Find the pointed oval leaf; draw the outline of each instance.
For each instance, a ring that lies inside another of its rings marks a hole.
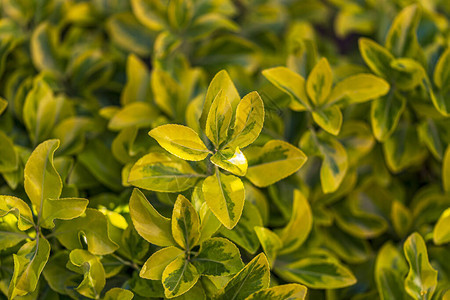
[[[315,106],[320,106],[325,103],[326,103],[331,90],[333,79],[331,68],[326,58],[322,58],[314,67],[308,77],[306,83],[306,90],[310,99]]]
[[[221,150],[217,151],[210,159],[213,164],[225,170],[238,176],[245,176],[248,166],[247,159],[238,147],[234,151],[232,148],[228,148]]]
[[[131,219],[136,230],[144,239],[153,244],[160,246],[171,246],[176,244],[172,237],[171,228],[171,223],[170,219],[161,216],[146,198],[144,194],[139,189],[134,189],[130,199],[129,207]]]
[[[143,128],[150,127],[158,116],[158,112],[151,104],[143,102],[134,102],[129,104],[128,104],[118,111],[109,121],[108,125],[108,129],[115,131],[118,131],[130,127],[135,126],[138,128]]]
[[[123,300],[132,300],[134,296],[133,292],[130,291],[125,289],[119,288],[116,287],[111,289],[106,292],[104,297],[103,300],[114,300],[118,299]]]
[[[391,214],[392,223],[395,231],[399,237],[403,238],[408,232],[411,226],[413,221],[411,212],[404,204],[399,201],[394,201],[392,205]]]
[[[87,208],[85,212],[85,215],[68,221],[57,221],[55,229],[53,233],[62,245],[68,249],[82,248],[83,246],[80,239],[83,235],[89,252],[95,255],[105,255],[116,251],[119,246],[110,239],[108,231],[108,222],[104,214],[95,209]]]
[[[404,253],[409,265],[409,272],[404,282],[407,293],[415,299],[431,299],[436,288],[437,284],[437,272],[431,265],[429,261],[426,245],[421,235],[417,233],[412,233],[404,243]]]
[[[228,132],[233,114],[232,108],[230,103],[228,99],[222,90],[217,94],[214,100],[209,111],[206,123],[205,134],[210,139],[218,150],[219,146],[228,138]]]
[[[251,260],[240,272],[235,275],[219,293],[217,300],[227,300],[225,299],[243,300],[252,294],[268,287],[270,278],[270,271],[267,259],[264,254],[261,253]]]
[[[450,208],[448,208],[442,213],[437,222],[434,228],[433,233],[433,240],[436,245],[441,245],[450,242]]]
[[[310,258],[305,258],[293,263],[288,264],[282,267],[275,266],[275,273],[285,280],[293,282],[297,282],[311,288],[324,289],[329,289],[340,288],[350,286],[356,284],[356,279],[350,270],[334,259],[328,258],[320,258],[312,257]]]
[[[148,134],[155,139],[163,148],[172,154],[183,159],[193,161],[199,161],[206,158],[210,152],[206,147],[196,132],[190,128],[185,126],[172,124],[163,125],[153,129]]]
[[[294,199],[291,217],[288,224],[282,229],[276,232],[280,238],[283,244],[283,247],[280,253],[289,253],[296,250],[304,243],[308,236],[312,228],[313,220],[312,212],[308,201],[301,191],[296,189],[294,192]]]
[[[177,117],[177,110],[178,106],[183,104],[180,97],[180,88],[177,82],[172,78],[170,74],[158,67],[153,69],[151,77],[151,82],[152,90],[154,95],[154,99],[159,108],[163,111],[169,116],[173,118]]]
[[[282,249],[283,243],[277,234],[267,228],[259,226],[255,226],[254,229],[264,252],[267,257],[268,263],[272,267],[278,253],[279,249]]]
[[[262,73],[271,83],[291,97],[293,101],[297,102],[296,104],[297,110],[309,110],[311,107],[308,97],[306,93],[306,87],[304,78],[298,74],[285,67],[275,67],[277,68],[266,69]]]
[[[150,80],[150,73],[147,67],[143,61],[139,57],[134,54],[130,54],[127,58],[126,67],[127,82],[121,94],[121,103],[123,107],[130,103],[135,102],[148,102],[151,98],[151,92],[149,84]]]
[[[200,122],[201,128],[206,129],[207,118],[212,104],[218,93],[221,91],[228,100],[234,112],[240,100],[239,94],[234,84],[226,71],[222,70],[215,75],[210,84],[208,88],[203,107],[203,110],[200,118]]]
[[[340,108],[335,105],[324,109],[319,109],[312,112],[313,118],[317,125],[318,125],[323,129],[328,132],[334,135],[338,135],[340,131],[342,125],[343,119],[342,114]]]
[[[386,79],[390,78],[392,72],[390,66],[391,62],[395,57],[385,48],[372,40],[365,38],[359,38],[359,47],[361,55],[366,63],[373,72],[377,75],[382,77]]]
[[[178,192],[183,191],[195,185],[199,178],[204,177],[204,175],[196,173],[188,163],[176,157],[163,153],[154,152],[144,156],[133,165],[128,176],[128,183],[134,186],[148,190],[163,192]]]
[[[182,195],[178,195],[177,199],[174,205],[171,223],[172,233],[174,239],[177,243],[180,246],[184,249],[189,250],[196,245],[200,237],[200,223],[198,215],[190,201]]]
[[[39,278],[48,260],[50,253],[50,243],[45,238],[41,237],[40,238],[29,242],[23,245],[16,254],[13,254],[14,266],[14,271],[10,282],[8,294],[9,299],[13,299],[17,296],[23,296],[35,290],[38,284]]]
[[[305,286],[298,284],[286,284],[282,285],[276,286],[251,294],[246,300],[264,300],[268,299],[275,300],[304,300],[306,296],[307,292],[307,288]]]
[[[404,97],[397,93],[390,93],[387,95],[372,101],[370,114],[372,127],[374,135],[378,141],[385,141],[393,132],[396,128],[398,124],[401,115],[405,109],[406,105],[406,101]]]
[[[342,99],[346,100],[350,103],[360,103],[377,98],[383,96],[388,93],[390,86],[388,82],[381,78],[377,76],[370,74],[366,74],[362,73],[348,77],[341,81],[336,84],[331,93],[329,99],[329,103],[333,103]]]
[[[148,260],[144,264],[139,274],[139,276],[146,279],[155,280],[161,280],[164,269],[173,261],[179,256],[184,256],[184,251],[174,246],[169,246],[158,251],[152,254]]]
[[[192,288],[195,285],[199,278],[198,272],[194,265],[187,260],[184,256],[178,256],[175,260],[170,263],[164,270],[162,277],[162,281],[164,288],[166,297],[171,298],[182,295]]]
[[[202,189],[205,200],[208,206],[214,214],[224,226],[230,229],[234,227],[240,219],[244,205],[245,193],[243,183],[238,177],[231,175],[226,175],[219,171],[217,167],[214,175],[207,177],[203,183]]]
[[[286,142],[279,140],[271,140],[264,145],[257,156],[250,159],[249,157],[249,165],[246,177],[248,179],[255,185],[259,187],[266,187],[296,172],[306,161],[306,155],[301,150]]]
[[[239,249],[231,242],[223,238],[211,238],[204,241],[201,245],[198,255],[192,258],[192,262],[197,269],[199,274],[209,276],[226,276],[235,274],[242,269],[244,265],[241,259]]]
[[[257,92],[251,92],[245,96],[239,103],[236,110],[236,117],[233,129],[233,132],[230,138],[225,145],[221,147],[222,149],[226,147],[238,147],[243,148],[249,145],[255,141],[259,135],[263,127],[264,121],[264,105],[261,98]]]

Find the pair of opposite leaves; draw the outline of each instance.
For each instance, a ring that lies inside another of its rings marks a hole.
[[[165,150],[182,159],[192,161],[201,161],[205,159],[211,154],[210,161],[214,167],[214,173],[206,175],[195,173],[189,165],[176,162],[166,155],[157,152],[148,154],[142,158],[132,167],[128,180],[130,184],[146,189],[167,192],[174,192],[181,191],[193,186],[198,178],[206,177],[202,184],[203,195],[210,209],[223,225],[230,229],[236,225],[242,213],[245,197],[244,186],[241,180],[236,176],[245,176],[254,184],[261,187],[267,186],[290,175],[299,169],[307,159],[304,153],[297,148],[283,141],[271,141],[265,144],[262,149],[250,149],[245,155],[240,149],[246,147],[255,141],[262,129],[264,121],[264,107],[263,102],[257,92],[252,92],[241,99],[234,85],[226,72],[221,70],[213,79],[208,89],[200,121],[206,135],[214,147],[214,152],[209,150],[196,131],[186,126],[173,124],[163,125],[153,129],[149,133]],[[170,167],[171,174],[161,172],[161,166]],[[251,155],[250,168],[246,156]],[[235,175],[228,175],[220,170],[224,170]]]

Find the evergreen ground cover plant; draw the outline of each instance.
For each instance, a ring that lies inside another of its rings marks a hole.
[[[403,300],[450,300],[450,2],[443,0],[169,0],[86,1],[70,0],[1,0],[0,7],[0,299],[218,299]]]

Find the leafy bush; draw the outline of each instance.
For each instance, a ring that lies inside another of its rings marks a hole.
[[[9,299],[139,299],[162,298],[185,299],[396,299],[450,299],[450,60],[449,1],[417,1],[221,0],[135,0],[125,1],[3,0],[1,4],[0,37],[0,195],[0,292]]]

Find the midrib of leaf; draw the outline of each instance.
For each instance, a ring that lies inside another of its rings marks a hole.
[[[183,269],[181,273],[173,290],[175,290],[178,286],[179,285],[182,278],[187,267],[188,263],[188,261],[186,260],[184,260],[184,264]]]
[[[37,227],[39,228],[42,215],[43,206],[44,200],[44,188],[45,176],[45,172],[47,167],[48,161],[49,152],[52,150],[48,149],[47,152],[43,170],[41,188],[41,194],[40,207],[38,215]],[[36,233],[39,235],[39,232]]]
[[[222,183],[220,177],[220,172],[218,167],[216,166],[215,165],[216,177],[217,177],[220,188],[221,193],[223,200],[224,198],[226,210],[228,217],[229,220],[231,220],[230,214],[228,210],[228,206],[225,195],[223,189]]]
[[[268,162],[258,164],[254,165],[253,165],[248,169],[259,166],[268,165],[274,163],[283,162],[288,161],[301,159],[301,157],[291,157],[293,158],[288,158],[281,160],[276,160]]]
[[[236,299],[237,296],[241,290],[243,286],[253,270],[256,266],[256,261],[255,264],[252,266],[251,267],[246,275],[242,281],[240,285],[235,293],[231,299],[232,300]]]
[[[207,150],[200,149],[196,148],[194,148],[175,142],[177,140],[171,140],[166,137],[163,138],[163,139],[171,144],[173,144],[180,147],[181,148],[185,148],[196,151],[207,153],[211,153],[211,151]]]

